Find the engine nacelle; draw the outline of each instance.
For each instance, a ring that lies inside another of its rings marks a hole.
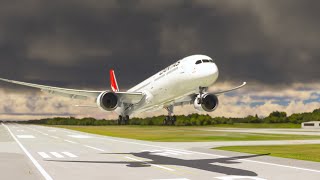
[[[119,100],[118,96],[115,93],[107,91],[100,94],[97,99],[97,103],[98,107],[102,109],[102,110],[111,111],[115,110],[119,105]]]
[[[202,94],[202,97],[200,97],[200,95],[197,96],[194,102],[194,108],[200,111],[213,112],[218,107],[219,101],[216,95],[207,93],[208,94]]]

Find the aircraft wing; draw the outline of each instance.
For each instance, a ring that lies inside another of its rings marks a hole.
[[[195,99],[199,94],[198,93],[194,93],[177,100],[172,104],[175,106],[181,106],[189,104],[193,104]],[[213,92],[208,92],[216,95],[217,95],[217,96],[222,94],[236,90],[241,88],[245,86],[246,84],[246,82],[243,82],[241,85],[228,90]]]
[[[17,81],[0,78],[0,81],[4,81],[10,83],[21,85],[25,86],[39,89],[44,92],[54,95],[66,97],[73,99],[80,99],[85,100],[91,98],[92,98],[96,99],[103,91],[95,91],[85,90],[69,89],[57,87],[35,84],[24,82]],[[135,93],[121,92],[113,92],[119,96],[121,102],[130,104],[134,104],[139,102],[143,97],[143,94],[139,92]]]
[[[215,92],[209,92],[216,95],[218,95],[223,94],[229,92],[239,89],[243,87],[248,83],[244,82],[241,84],[241,85],[228,90],[221,91]]]

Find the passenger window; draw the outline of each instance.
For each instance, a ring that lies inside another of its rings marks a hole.
[[[198,60],[198,62],[197,60],[195,64],[201,64],[202,63],[201,60]]]

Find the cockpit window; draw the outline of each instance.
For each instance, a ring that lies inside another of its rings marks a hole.
[[[201,64],[202,63],[201,60],[198,60],[198,62],[197,60],[195,64]]]
[[[213,63],[215,62],[213,60],[208,60]]]
[[[203,60],[204,63],[210,62],[211,61],[204,59],[206,60]]]

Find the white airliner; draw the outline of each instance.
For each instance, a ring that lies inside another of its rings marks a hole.
[[[217,97],[218,95],[238,89],[246,85],[246,82],[239,86],[228,90],[216,92],[208,92],[208,87],[212,86],[217,80],[219,72],[214,60],[208,56],[204,55],[194,55],[183,58],[137,85],[125,92],[120,92],[113,69],[110,72],[111,90],[99,91],[94,91],[70,89],[34,84],[4,79],[0,78],[0,80],[16,84],[37,88],[44,92],[56,95],[68,97],[74,99],[91,100],[95,102],[97,107],[104,111],[114,111],[119,115],[118,124],[124,124],[128,123],[129,117],[135,113],[146,111],[152,111],[164,108],[168,111],[168,115],[164,121],[164,124],[174,124],[176,118],[173,114],[174,107],[189,104],[193,104],[195,109],[202,111],[213,112],[218,106],[219,102]]]

